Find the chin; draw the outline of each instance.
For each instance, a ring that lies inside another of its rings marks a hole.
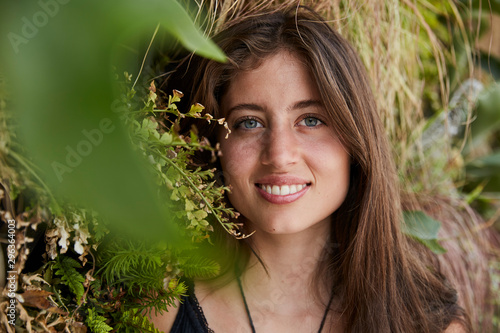
[[[276,235],[287,235],[298,234],[305,231],[312,230],[320,232],[314,229],[321,229],[324,223],[329,223],[329,219],[324,219],[317,222],[307,221],[308,219],[304,217],[298,218],[295,216],[294,218],[288,217],[282,217],[278,219],[274,220],[267,220],[265,224],[260,226],[254,224],[250,224],[253,228],[269,234]]]
[[[299,228],[295,228],[290,226],[283,226],[279,225],[281,226],[271,227],[266,227],[263,231],[270,234],[277,235],[285,235],[296,234],[304,230]]]

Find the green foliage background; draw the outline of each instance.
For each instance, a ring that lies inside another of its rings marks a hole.
[[[224,55],[206,38],[222,28],[226,22],[264,8],[291,5],[294,1],[260,1],[258,7],[252,1],[225,1],[216,9],[214,0],[201,9],[194,3],[169,0],[130,1],[59,4],[58,10],[34,36],[15,48],[8,37],[0,43],[0,146],[1,208],[2,222],[14,216],[16,223],[16,269],[19,273],[16,326],[9,325],[4,313],[9,300],[4,290],[0,300],[0,325],[8,331],[124,332],[157,332],[143,311],[163,311],[187,290],[180,277],[209,278],[219,273],[219,263],[199,254],[200,247],[209,245],[214,227],[220,227],[240,238],[234,212],[224,204],[225,187],[216,186],[214,170],[199,167],[192,159],[199,150],[216,156],[216,148],[195,132],[179,133],[179,124],[189,118],[224,126],[224,119],[212,119],[199,104],[182,111],[176,107],[183,93],[157,91],[154,77],[160,74],[152,61],[158,48],[172,57],[183,47],[224,62]],[[500,72],[500,61],[472,49],[473,41],[488,29],[490,7],[479,1],[368,1],[361,7],[357,1],[322,1],[301,1],[322,13],[358,50],[371,76],[379,108],[393,146],[402,186],[411,203],[405,213],[404,231],[439,254],[438,259],[452,282],[458,286],[462,304],[470,311],[476,329],[485,332],[499,330],[500,269],[497,236],[500,189],[499,98],[500,90],[495,73]],[[0,4],[1,32],[22,34],[22,17],[30,20],[43,9],[37,1]],[[110,119],[113,129],[75,166],[58,176],[54,161],[68,166],[68,146],[76,151],[80,142],[89,140],[83,131],[99,130],[102,119]],[[476,107],[469,94],[452,105],[453,95],[471,77],[478,78],[486,88],[480,91]],[[491,11],[500,13],[498,2],[491,1]],[[458,131],[451,133],[450,126],[456,126]],[[487,71],[477,75],[482,65]]]

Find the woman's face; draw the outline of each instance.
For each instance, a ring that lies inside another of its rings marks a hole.
[[[300,232],[315,226],[328,226],[331,214],[342,204],[348,191],[350,162],[348,153],[337,137],[322,105],[317,87],[306,67],[297,57],[285,50],[265,59],[257,69],[240,72],[231,82],[222,102],[221,106],[232,133],[225,140],[223,132],[219,137],[221,148],[221,162],[227,184],[232,188],[228,198],[235,209],[241,213],[253,230],[276,234],[288,234]]]

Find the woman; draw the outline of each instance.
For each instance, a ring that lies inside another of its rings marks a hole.
[[[264,14],[235,23],[214,38],[230,60],[224,64],[204,59],[191,61],[188,68],[197,70],[192,86],[187,92],[193,102],[200,102],[217,118],[225,117],[231,131],[208,129],[207,136],[221,144],[220,165],[226,185],[232,187],[227,199],[239,213],[246,233],[256,232],[245,240],[228,240],[231,256],[245,258],[234,265],[228,264],[222,276],[214,281],[197,281],[182,305],[153,319],[159,329],[175,332],[375,332],[467,332],[468,326],[465,315],[457,303],[456,292],[448,286],[436,268],[431,268],[423,249],[407,239],[400,232],[401,206],[394,165],[362,63],[350,45],[309,9],[302,8],[289,11]]]

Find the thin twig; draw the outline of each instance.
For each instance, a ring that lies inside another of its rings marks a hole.
[[[160,25],[161,24],[158,24],[152,37],[149,45],[143,58],[143,59],[140,70],[132,87],[132,90],[134,90],[139,78],[142,73],[145,63],[146,60],[153,42],[155,39],[159,29]]]

